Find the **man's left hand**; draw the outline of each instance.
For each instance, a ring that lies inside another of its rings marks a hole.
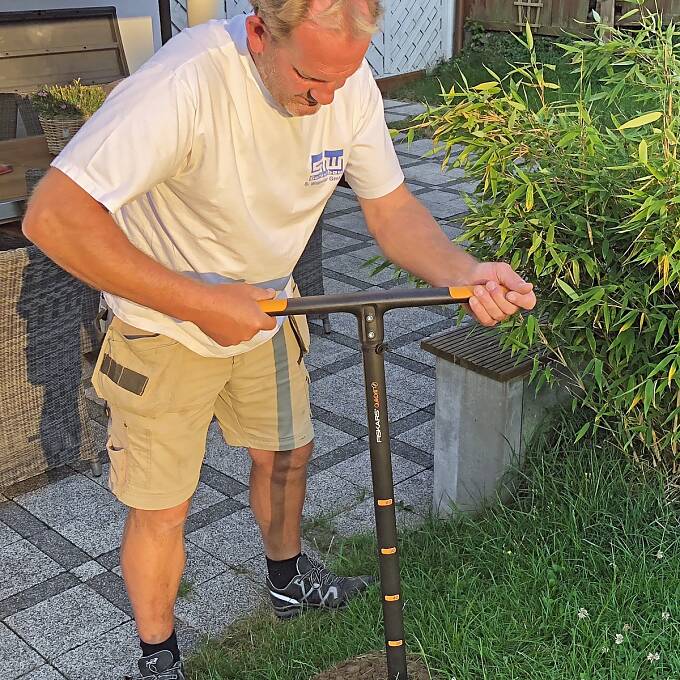
[[[537,301],[533,289],[533,284],[525,281],[506,263],[500,262],[484,262],[475,266],[469,278],[465,283],[473,288],[474,294],[469,301],[469,309],[481,325],[491,327],[515,314],[519,309],[532,310],[535,306]]]

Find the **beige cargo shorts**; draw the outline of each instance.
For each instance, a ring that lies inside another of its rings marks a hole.
[[[151,510],[172,508],[191,498],[197,486],[205,451],[208,427],[215,415],[227,443],[233,446],[285,452],[309,443],[313,437],[309,398],[309,376],[302,357],[309,347],[309,331],[305,317],[289,317],[270,341],[246,353],[228,358],[209,358],[200,356],[173,339],[138,329],[114,317],[106,333],[92,379],[95,392],[106,401],[110,412],[107,448],[110,459],[109,486],[118,499],[129,507]]]

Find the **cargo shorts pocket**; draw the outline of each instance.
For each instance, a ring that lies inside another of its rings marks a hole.
[[[116,318],[111,324],[103,341],[99,357],[92,376],[92,383],[96,393],[110,405],[136,415],[153,417],[170,409],[176,392],[178,371],[175,365],[181,346],[178,342],[160,334],[147,332],[124,323]]]

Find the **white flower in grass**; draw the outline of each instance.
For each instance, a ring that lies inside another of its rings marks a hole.
[[[657,652],[653,653],[649,653],[647,656],[647,660],[653,663],[654,662],[658,661],[660,658],[660,654]]]
[[[659,560],[663,559],[664,558],[664,554],[663,551],[659,550],[656,554],[656,558]]]
[[[580,608],[578,612],[578,618],[580,619],[584,619],[589,617],[589,612],[584,608]]]
[[[616,643],[614,644],[620,645],[623,643],[624,639],[623,635],[621,634],[616,634],[614,642]]]
[[[609,647],[605,646],[604,645],[601,649],[602,653],[608,653],[609,651]]]
[[[670,612],[666,611],[664,611],[661,616],[662,620],[664,621],[668,621],[670,618]]]
[[[629,632],[631,629],[631,625],[629,624],[624,624],[623,629],[624,632]]]

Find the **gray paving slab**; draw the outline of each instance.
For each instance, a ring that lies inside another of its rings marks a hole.
[[[91,560],[71,569],[70,572],[83,582],[87,581],[100,574],[106,571],[105,567],[95,560]]]
[[[136,662],[140,655],[139,643],[136,628],[134,621],[129,621],[111,629],[81,645],[56,657],[53,661],[54,665],[71,680],[93,680],[99,677],[114,680],[119,680],[125,675],[137,671]]]
[[[314,418],[313,423],[315,435],[315,445],[312,460],[316,459],[344,445],[357,440],[355,436],[344,432]]]
[[[2,577],[0,581],[0,600],[7,598],[49,579],[64,571],[63,567],[25,539],[12,543],[0,549],[0,573]]]
[[[393,273],[388,270],[384,270],[378,273],[374,274],[372,272],[376,265],[366,263],[368,258],[358,257],[349,253],[337,255],[328,254],[330,255],[324,259],[324,269],[335,271],[365,282],[374,285],[393,279]]]
[[[111,502],[98,508],[96,512],[91,515],[76,519],[63,525],[55,524],[54,528],[65,537],[92,557],[97,557],[120,546],[125,519],[127,515],[127,508],[114,498]]]
[[[208,432],[205,463],[246,485],[249,483],[249,478],[251,462],[247,450],[243,448],[230,447],[224,441],[219,425],[213,421],[210,426]]]
[[[368,231],[362,212],[355,212],[342,215],[331,215],[324,219],[325,223],[365,236],[368,236]]]
[[[200,482],[192,499],[191,505],[189,513],[191,515],[209,507],[224,500],[227,496],[219,492],[202,482]]]
[[[21,677],[44,664],[44,660],[20,638],[4,624],[0,623],[0,666],[4,678],[8,680],[14,680]]]
[[[313,335],[311,339],[310,351],[305,358],[305,363],[309,368],[314,367],[323,367],[342,359],[349,357],[357,353],[357,351],[339,344],[322,336]],[[333,315],[331,321],[333,330],[338,330],[336,320],[342,315]]]
[[[111,503],[114,498],[112,494],[91,479],[81,474],[75,473],[67,477],[52,483],[45,487],[16,497],[15,502],[30,512],[35,516],[53,528],[64,525],[82,517],[94,517],[101,508]]]
[[[404,505],[413,511],[413,513],[425,516],[430,515],[432,500],[433,478],[433,470],[427,469],[401,482],[395,486],[395,499],[398,504]]]
[[[403,168],[404,175],[406,179],[429,185],[447,185],[456,180],[464,178],[464,171],[456,167],[444,172],[439,164],[435,162],[426,162],[424,161],[415,165]]]
[[[47,658],[53,658],[63,652],[77,647],[128,620],[128,616],[92,590],[87,585],[82,584],[7,618],[4,623],[42,655]]]
[[[70,569],[86,562],[90,559],[86,553],[66,539],[59,533],[51,529],[46,529],[45,531],[37,533],[29,538],[30,542],[66,569]]]
[[[183,577],[186,582],[192,589],[201,584],[212,579],[227,570],[227,564],[212,554],[207,553],[192,542],[187,542],[186,547],[186,566],[184,572]]]
[[[434,452],[435,422],[434,419],[416,427],[399,434],[396,438],[409,444],[414,447],[433,454]]]
[[[335,233],[330,230],[325,230],[323,234],[323,249],[325,256],[329,254],[334,250],[351,246],[359,246],[366,242],[360,240],[351,238],[344,235]]]
[[[388,405],[388,411],[392,419],[398,419],[408,414],[400,410],[395,410],[393,403],[400,404],[400,402],[412,405],[414,411],[433,403],[435,398],[435,381],[431,378],[413,372],[393,363],[386,362],[385,371],[387,383]],[[349,381],[355,385],[358,393],[363,397],[364,376],[362,366],[354,366],[339,372],[336,376],[343,380]]]
[[[359,208],[359,204],[357,199],[346,195],[338,194],[334,194],[329,200],[326,205],[326,214],[346,210],[354,210]]]
[[[364,452],[336,465],[331,468],[333,474],[348,480],[360,487],[366,489],[371,493],[373,488],[370,455],[367,442]],[[393,480],[396,484],[417,474],[423,470],[423,466],[392,453]]]
[[[385,110],[389,110],[398,107],[402,107],[407,106],[412,102],[408,102],[401,100],[397,100],[386,98],[383,101],[383,106]]]
[[[462,197],[450,193],[435,190],[417,195],[418,200],[429,209],[433,216],[438,219],[446,219],[460,214],[464,214],[468,209]]]
[[[424,104],[420,103],[405,102],[400,105],[388,108],[390,112],[395,112],[409,116],[414,116],[419,115],[425,111],[426,107]]]
[[[359,287],[336,279],[329,275],[324,274],[323,280],[324,282],[324,290],[325,294],[340,294],[356,292],[361,290]]]
[[[187,540],[212,555],[229,564],[245,561],[264,550],[258,526],[250,509],[246,508],[242,510],[220,519],[207,526],[187,534]]]
[[[225,572],[206,582],[195,587],[187,597],[179,599],[175,609],[177,617],[194,627],[211,635],[217,635],[239,618],[244,616],[263,602],[262,589],[258,589],[250,578],[231,572]]]
[[[403,121],[411,116],[406,112],[400,112],[400,109],[396,109],[385,112],[385,119],[388,124],[396,122]]]
[[[365,497],[367,493],[365,488],[333,472],[334,468],[330,468],[312,476],[308,479],[304,515],[310,517],[334,515],[356,505]]]
[[[22,536],[9,527],[5,523],[0,522],[0,548],[10,545],[19,541],[22,539]]]
[[[21,676],[21,680],[65,680],[64,676],[51,666],[46,664],[29,673]]]
[[[418,340],[398,348],[390,349],[389,351],[394,353],[414,360],[431,367],[434,367],[436,363],[436,359],[434,355],[424,351],[420,345],[421,340]]]
[[[433,150],[433,143],[431,139],[425,138],[416,140],[409,144],[405,142],[395,144],[395,150],[399,153],[407,153],[414,156],[421,157],[421,158]]]
[[[311,388],[312,399],[317,403],[334,412],[354,421],[365,425],[366,417],[365,392],[362,385],[348,379],[349,375],[343,375],[344,371],[312,383]],[[391,399],[389,406],[390,418],[395,421],[417,410],[417,406],[399,399]]]

